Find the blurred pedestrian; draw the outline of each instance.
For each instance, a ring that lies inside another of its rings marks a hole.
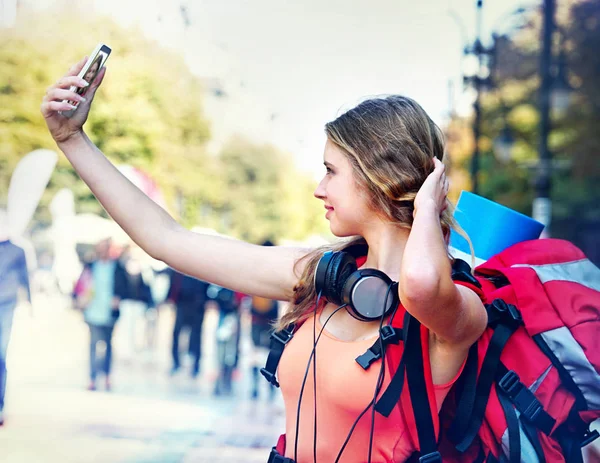
[[[74,292],[78,307],[83,310],[84,318],[90,329],[90,377],[89,390],[96,390],[96,381],[99,371],[104,373],[106,391],[111,389],[110,377],[112,358],[112,337],[115,324],[120,314],[119,307],[121,299],[127,296],[127,277],[124,269],[120,262],[111,255],[111,241],[107,239],[96,244],[94,260],[86,265],[76,285]],[[104,346],[104,357],[100,370],[98,366],[97,346],[101,341]]]
[[[143,276],[148,275],[148,279],[146,280],[149,284],[154,305],[146,310],[146,319],[145,346],[148,351],[149,358],[152,358],[156,345],[158,322],[161,306],[165,308],[170,285],[170,268],[162,262],[155,259],[150,259],[150,266],[143,272]]]
[[[0,425],[4,424],[4,401],[6,389],[7,375],[6,362],[8,345],[10,337],[14,312],[16,306],[18,301],[20,288],[24,289],[26,295],[26,299],[31,303],[31,299],[29,283],[29,278],[24,250],[14,244],[5,236],[1,236],[0,239]],[[0,226],[0,230],[5,229]]]
[[[119,305],[120,313],[121,326],[125,331],[125,353],[126,358],[131,359],[138,350],[139,342],[137,342],[139,328],[143,326],[142,330],[145,338],[146,324],[146,313],[149,308],[154,307],[154,303],[150,287],[146,282],[143,273],[143,266],[139,254],[139,249],[132,249],[128,247],[123,252],[120,259],[121,264],[125,268],[126,286],[126,291]]]
[[[264,381],[259,374],[261,367],[265,365],[270,346],[270,337],[278,318],[279,312],[279,308],[278,301],[258,296],[252,296],[249,300],[251,323],[251,331],[252,349],[250,357],[252,376],[252,382],[251,399],[256,400],[259,396],[259,383],[268,384],[269,390],[268,399],[273,400],[276,391],[273,385]],[[273,244],[269,239],[262,243],[263,246],[273,246]]]
[[[215,285],[211,285],[209,293],[212,299],[216,302],[219,312],[219,320],[216,335],[216,340],[217,366],[218,372],[214,390],[214,395],[231,395],[233,391],[232,385],[234,372],[238,365],[239,361],[240,323],[239,308],[241,299],[233,290]]]
[[[176,317],[173,330],[172,353],[173,364],[171,374],[178,372],[181,366],[179,347],[179,340],[181,332],[184,327],[189,327],[189,338],[187,351],[192,355],[193,363],[191,375],[194,379],[200,372],[201,351],[202,343],[202,330],[204,318],[208,284],[202,281],[176,271],[172,269],[170,277],[170,285],[167,300],[175,305]]]

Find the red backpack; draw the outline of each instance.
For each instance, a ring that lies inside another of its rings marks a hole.
[[[375,409],[386,417],[396,405],[412,412],[405,414],[409,422],[411,436],[420,452],[412,458],[421,463],[445,462],[508,463],[583,462],[581,448],[598,438],[598,432],[589,430],[589,424],[600,416],[600,270],[573,244],[556,238],[521,242],[507,249],[476,268],[474,277],[465,262],[457,259],[453,268],[453,280],[471,288],[482,297],[488,312],[488,327],[477,343],[472,346],[463,372],[445,402],[439,417],[434,413],[431,374],[423,346],[428,334],[415,318],[408,314],[400,318],[404,349],[397,349],[389,343],[385,357],[393,376],[389,386],[378,399]],[[273,381],[279,357],[293,333],[293,328],[285,342],[273,343],[267,367],[263,374]],[[281,452],[285,441],[281,438],[277,448]],[[275,450],[269,461],[288,461],[273,458]]]
[[[553,462],[583,462],[581,449],[599,436],[597,431],[590,431],[589,424],[600,416],[600,270],[586,258],[582,251],[569,242],[555,239],[543,239],[519,243],[497,255],[475,269],[475,278],[464,268],[455,268],[455,274],[462,274],[465,282],[482,295],[489,315],[488,328],[470,351],[464,371],[440,413],[439,451],[444,462]]]

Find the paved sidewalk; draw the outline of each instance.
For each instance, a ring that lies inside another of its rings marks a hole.
[[[205,323],[203,374],[195,381],[182,371],[173,377],[168,377],[172,316],[168,311],[160,315],[157,346],[155,352],[145,352],[128,361],[119,357],[119,349],[123,342],[124,333],[115,332],[115,356],[112,392],[104,392],[100,380],[98,392],[86,391],[88,364],[88,331],[79,314],[65,308],[61,299],[39,299],[35,300],[36,312],[33,318],[21,307],[16,314],[8,361],[9,379],[4,427],[0,427],[0,462],[5,463],[59,462],[63,463],[111,462],[125,463],[266,462],[269,451],[284,427],[283,407],[280,397],[272,404],[247,400],[249,393],[245,363],[240,370],[242,374],[235,384],[237,397],[217,398],[212,396],[213,380],[215,376],[211,335],[216,325],[216,313],[208,312]],[[243,340],[242,351],[247,351],[247,340]]]

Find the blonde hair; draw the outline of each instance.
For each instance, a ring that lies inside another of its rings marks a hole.
[[[360,188],[367,192],[371,207],[396,226],[410,230],[413,222],[414,201],[421,186],[434,167],[433,158],[444,159],[444,134],[418,103],[407,97],[394,95],[366,100],[325,125],[325,130],[328,140],[335,144],[346,155],[352,166],[354,176]],[[296,263],[307,261],[287,311],[279,321],[277,328],[282,328],[305,319],[310,315],[310,309],[315,304],[316,294],[314,282],[314,274],[319,260],[325,251],[343,251],[356,244],[367,244],[363,237],[355,237],[313,250]],[[453,207],[449,202],[440,219],[443,233],[447,243],[452,228],[469,240],[453,219]]]

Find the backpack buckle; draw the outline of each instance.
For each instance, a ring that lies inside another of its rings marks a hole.
[[[356,362],[366,371],[374,362],[382,357],[382,344],[384,348],[389,344],[398,344],[402,337],[402,331],[389,325],[384,325],[380,330],[380,336],[375,342],[367,351],[356,358]]]
[[[441,455],[439,451],[436,451],[420,457],[419,459],[419,463],[442,463],[442,460]]]
[[[524,416],[529,422],[534,423],[536,419],[540,413],[543,409],[543,407],[539,401],[537,400],[533,400],[527,407],[523,413]]]
[[[275,374],[269,371],[264,368],[260,368],[260,372],[266,379],[269,383],[278,388],[280,387],[280,386],[276,378]]]
[[[511,304],[506,303],[503,299],[495,299],[491,304],[491,308],[495,310],[499,316],[499,320],[506,320],[510,322],[515,323],[519,326],[519,325],[523,325],[523,319],[521,314],[517,307]]]
[[[498,385],[511,399],[515,399],[514,398],[523,386],[520,380],[520,378],[514,371],[510,370],[498,381]]]
[[[389,343],[398,344],[402,336],[402,332],[399,330],[389,325],[384,325],[380,331],[380,338],[382,342],[386,345]]]
[[[583,436],[583,439],[580,446],[582,448],[586,446],[595,440],[599,437],[600,437],[600,433],[596,430],[593,430],[593,431],[588,428]]]
[[[357,357],[355,360],[364,370],[368,369],[372,363],[381,358],[381,354],[373,352],[370,348],[365,353]]]
[[[291,340],[293,336],[293,332],[285,329],[280,331],[275,331],[270,335],[271,339],[276,341],[284,345],[285,346]]]

